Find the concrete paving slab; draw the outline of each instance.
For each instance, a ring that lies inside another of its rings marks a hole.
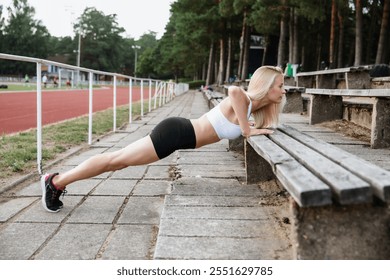
[[[61,223],[69,214],[81,201],[83,198],[83,196],[67,196],[60,200],[62,200],[64,204],[63,208],[59,212],[55,214],[47,212],[42,206],[41,199],[35,202],[33,206],[27,211],[22,214],[16,220],[16,222],[42,223]]]
[[[234,179],[225,179],[207,178],[203,178],[185,177],[173,182],[173,189],[172,194],[177,195],[189,195],[200,196],[204,195],[209,196],[260,196],[262,193],[261,189],[255,185],[249,185],[241,184],[238,180]]]
[[[36,251],[46,240],[49,236],[53,234],[58,227],[58,224],[36,223],[13,223],[4,228],[0,232],[0,259],[5,260],[26,260],[30,258]]]
[[[97,195],[104,196],[102,195],[113,196],[126,196],[130,194],[133,190],[135,186],[138,181],[137,180],[119,179],[115,179],[109,178],[108,180],[104,181],[96,187],[96,188],[92,193],[91,195]]]
[[[40,260],[91,260],[95,259],[102,245],[105,241],[113,225],[93,224],[65,224],[53,238],[46,245],[41,252],[35,256],[35,259]]]
[[[102,180],[96,179],[88,179],[86,180],[78,181],[68,186],[67,186],[66,190],[67,188],[68,195],[86,195],[90,193],[94,188],[102,182]]]
[[[284,251],[288,245],[281,242],[273,241],[272,243],[265,239],[261,238],[248,238],[244,239],[236,238],[190,237],[169,237],[162,236],[158,240],[154,257],[157,259],[199,259],[222,260],[226,260],[231,259],[235,260],[262,259],[276,259],[280,258],[279,253]]]
[[[166,195],[171,193],[172,186],[170,181],[156,180],[143,180],[139,183],[138,183],[134,189],[133,194],[135,196],[159,196]]]
[[[165,198],[165,205],[174,206],[200,206],[233,207],[253,207],[261,205],[262,199],[261,197],[251,196],[244,197],[234,196],[188,196],[170,195]]]
[[[165,205],[163,210],[162,217],[164,219],[205,219],[232,220],[238,220],[242,219],[253,220],[265,220],[268,218],[267,214],[263,212],[257,207],[212,207],[194,206],[190,207],[174,206]]]
[[[130,198],[123,212],[118,221],[118,224],[141,224],[158,225],[160,221],[161,214],[163,207],[163,198],[159,197],[141,197],[131,197]]]
[[[79,156],[86,157],[92,157],[90,156],[101,154],[105,152],[106,150],[107,152],[107,148],[91,148],[87,150],[80,153]]]
[[[113,172],[111,178],[116,179],[141,179],[144,175],[147,168],[148,167],[144,165],[142,166],[134,166],[130,167],[117,171]]]
[[[160,223],[159,237],[164,236],[169,236],[171,237],[176,236],[199,237],[223,237],[246,238],[273,238],[274,228],[274,224],[268,220],[216,220],[194,219],[165,219]]]
[[[180,151],[180,157],[177,162],[179,165],[186,164],[195,164],[200,165],[198,164],[207,165],[232,165],[242,167],[242,163],[236,161],[239,156],[242,161],[244,157],[238,154],[237,153],[237,157],[233,157],[231,153],[224,151],[200,151],[196,153],[192,152],[186,152]]]
[[[235,163],[237,164],[227,165],[222,168],[220,165],[208,165],[206,168],[205,165],[179,165],[178,167],[182,176],[185,177],[192,177],[215,178],[241,178],[243,181],[246,175],[245,170],[242,163]]]
[[[109,224],[113,223],[114,219],[123,203],[125,198],[116,196],[107,197],[95,196],[89,196],[72,214],[72,215],[67,222],[70,223],[93,223],[100,224],[109,223]]]
[[[171,178],[170,172],[172,168],[171,166],[167,165],[150,165],[149,167],[148,165],[147,171],[145,174],[144,178],[146,179],[161,180],[170,180]]]
[[[177,164],[178,156],[178,150],[167,157],[163,159],[157,161],[153,163],[149,164],[149,166],[154,165],[175,165]]]
[[[146,260],[151,258],[150,253],[151,252],[156,232],[155,226],[149,225],[118,225],[115,229],[111,234],[108,245],[107,245],[102,254],[101,259],[110,260]]]
[[[24,197],[20,198],[10,199],[0,202],[0,222],[4,222],[11,218],[24,209],[30,205],[37,201],[37,198],[29,197]]]
[[[42,191],[41,189],[40,182],[38,181],[36,182],[34,182],[19,190],[15,192],[15,195],[18,196],[27,196],[25,197],[33,196],[38,197],[42,195]]]

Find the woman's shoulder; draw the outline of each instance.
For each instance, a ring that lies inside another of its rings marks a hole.
[[[242,88],[238,86],[232,85],[233,86],[229,86],[228,91],[228,93],[229,95],[234,94],[246,94],[246,93],[243,88]]]

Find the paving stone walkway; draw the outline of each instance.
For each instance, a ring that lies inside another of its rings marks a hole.
[[[0,196],[0,259],[67,259],[139,259],[292,259],[289,223],[283,223],[288,215],[287,196],[276,184],[264,190],[259,185],[246,185],[243,181],[245,173],[242,155],[228,150],[227,140],[196,150],[181,150],[154,164],[127,168],[120,171],[105,173],[94,178],[75,183],[67,187],[68,193],[63,199],[64,207],[59,213],[48,213],[41,207],[39,182],[23,183]],[[126,128],[97,142],[89,149],[68,158],[48,171],[60,172],[73,167],[93,155],[117,150],[148,134],[155,125],[168,116],[198,117],[209,110],[201,92],[191,92],[177,97],[163,107],[149,113],[141,120],[136,121]]]

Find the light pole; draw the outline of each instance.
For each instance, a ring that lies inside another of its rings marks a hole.
[[[132,46],[132,47],[135,51],[135,60],[134,71],[134,75],[136,78],[137,64],[137,50],[141,48],[140,46],[136,45]]]
[[[81,27],[79,28],[78,41],[78,49],[77,54],[78,52],[77,59],[77,67],[80,67],[81,50]],[[80,85],[81,84],[80,77],[80,71],[81,70],[77,69],[77,85]]]

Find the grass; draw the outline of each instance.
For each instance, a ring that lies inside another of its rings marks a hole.
[[[36,145],[36,129],[12,135],[6,135],[0,136],[0,179],[15,175],[16,173],[23,174],[29,172],[36,167],[37,148]],[[42,153],[43,163],[54,159],[64,152],[73,147],[88,143],[88,115],[78,118],[60,123],[43,127],[42,137],[43,147]],[[111,131],[113,126],[113,112],[111,108],[107,110],[94,113],[93,118],[93,138],[97,138]],[[128,121],[129,107],[126,105],[117,107],[117,128],[125,125]],[[140,102],[133,104],[133,116],[140,115]],[[147,112],[148,107],[148,103],[144,102],[144,112]]]

